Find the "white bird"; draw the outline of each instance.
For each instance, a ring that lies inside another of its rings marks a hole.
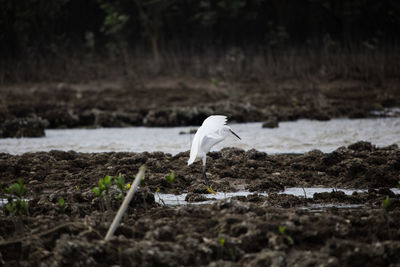
[[[237,138],[241,139],[237,134],[232,131],[231,127],[226,125],[227,117],[222,115],[212,115],[205,119],[201,127],[197,131],[195,135],[191,146],[190,157],[188,161],[188,165],[190,165],[197,160],[202,159],[203,165],[202,174],[204,179],[207,186],[209,186],[209,181],[206,175],[206,154],[210,151],[211,147],[218,143],[222,141],[231,133],[237,137]]]

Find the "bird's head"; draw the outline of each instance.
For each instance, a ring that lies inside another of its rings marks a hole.
[[[224,125],[226,126],[223,126],[220,130],[220,135],[225,136],[223,137],[227,137],[230,133],[237,137],[237,138],[241,140],[241,138],[234,132],[233,131],[231,128],[231,127]]]

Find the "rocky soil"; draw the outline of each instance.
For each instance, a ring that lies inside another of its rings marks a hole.
[[[208,192],[201,179],[201,166],[197,163],[187,167],[188,152],[173,156],[159,152],[149,153],[107,153],[91,154],[55,151],[18,155],[0,154],[1,188],[5,188],[21,178],[28,189],[29,215],[10,217],[5,209],[0,213],[0,263],[6,266],[177,266],[181,265],[204,266],[395,266],[400,263],[400,197],[389,189],[397,186],[400,179],[400,148],[396,145],[380,148],[365,142],[359,142],[346,147],[341,147],[331,153],[323,153],[316,150],[303,154],[288,154],[270,155],[253,150],[246,151],[230,148],[208,154],[208,171],[212,189],[221,192],[229,192],[246,189],[253,193],[248,196],[222,200],[211,204],[201,205],[202,195]],[[92,191],[99,179],[107,175],[115,176],[121,173],[130,182],[142,164],[147,166],[145,179],[131,204],[123,222],[110,242],[102,241],[121,200],[115,187],[110,192],[110,208],[104,211],[102,203]],[[154,195],[157,191],[167,193],[189,193],[192,204],[177,206],[165,206],[155,202]],[[307,198],[276,193],[286,187],[303,187],[317,186],[332,187],[332,192],[316,194]],[[347,195],[334,188],[363,188],[366,192]],[[59,210],[58,200],[62,196],[67,204],[65,210]],[[173,170],[176,177],[172,184],[166,178]],[[269,192],[268,196],[260,195],[256,192]]]

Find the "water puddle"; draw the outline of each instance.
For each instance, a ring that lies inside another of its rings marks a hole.
[[[323,212],[330,208],[344,209],[349,210],[353,209],[358,210],[363,208],[366,206],[363,204],[345,204],[337,203],[333,204],[332,203],[328,204],[313,204],[306,206],[301,207],[298,209],[314,213]]]
[[[324,152],[330,152],[341,146],[346,146],[360,140],[371,142],[378,146],[386,146],[396,143],[400,145],[400,118],[377,118],[373,119],[335,119],[328,121],[300,120],[293,122],[280,122],[279,128],[271,129],[262,128],[261,123],[251,123],[229,124],[242,139],[231,137],[212,148],[215,152],[225,146],[241,148],[245,150],[254,149],[272,154],[279,153],[303,153],[314,149],[318,149]],[[10,138],[0,139],[0,152],[15,154],[21,154],[27,152],[32,152],[56,150],[84,152],[145,152],[160,151],[173,154],[189,150],[193,136],[188,134],[183,135],[179,132],[187,132],[197,127],[169,127],[161,128],[132,127],[128,128],[71,129],[46,130],[46,137],[40,138]]]
[[[164,205],[168,206],[191,205],[203,205],[215,203],[220,200],[230,201],[232,197],[246,197],[253,194],[256,194],[264,196],[268,196],[268,193],[262,192],[263,193],[244,191],[239,191],[237,192],[218,192],[215,194],[203,194],[208,200],[197,202],[190,202],[184,201],[188,193],[184,193],[179,195],[164,193],[155,193],[155,202]],[[347,195],[351,195],[355,192],[360,193],[368,191],[365,189],[344,189],[322,188],[313,187],[307,188],[291,187],[293,188],[287,188],[283,191],[277,193],[280,194],[284,194],[302,197],[313,198],[315,193],[323,193],[325,192],[329,193],[334,190],[343,192]],[[312,212],[321,212],[329,208],[348,209],[359,209],[364,207],[366,205],[360,204],[324,203],[326,204],[313,204],[306,206],[300,207],[300,209]],[[8,200],[4,198],[0,198],[0,208],[7,204]],[[396,188],[392,188],[391,191],[397,195],[400,195],[400,189]]]
[[[359,193],[368,191],[367,190],[361,189],[343,189],[323,188],[316,187],[306,188],[302,189],[304,188],[292,187],[294,188],[287,188],[283,191],[279,193],[282,194],[286,194],[295,196],[300,197],[304,197],[305,195],[308,199],[313,197],[315,193],[329,193],[333,191],[339,191],[343,192],[347,195],[351,195],[355,192]]]
[[[209,200],[198,202],[189,202],[185,201],[187,193],[180,194],[180,195],[157,193],[155,195],[155,201],[160,204],[165,205],[171,206],[193,204],[197,205],[210,204],[214,203],[219,200],[229,200],[233,197],[242,196],[246,197],[252,194],[256,194],[264,196],[268,196],[268,194],[264,192],[263,193],[244,191],[240,191],[236,192],[218,192],[215,194],[202,194]],[[347,195],[351,195],[355,192],[360,193],[368,191],[364,189],[344,189],[322,188],[300,188],[294,187],[292,188],[287,188],[283,191],[282,191],[277,194],[286,194],[301,197],[313,198],[314,194],[317,193],[331,192],[334,190],[343,192]],[[328,208],[334,206],[340,208],[352,208],[356,207],[355,205],[341,204],[318,204],[313,208],[318,209],[323,207]],[[396,188],[390,189],[396,194],[400,194],[400,190]]]
[[[185,199],[187,195],[187,193],[180,194],[180,195],[156,193],[155,196],[155,201],[160,204],[171,206],[179,205],[194,204],[210,204],[214,203],[219,200],[227,200],[233,198],[231,197],[243,196],[245,197],[251,194],[255,194],[255,192],[244,191],[240,191],[238,192],[228,192],[226,193],[222,192],[218,192],[215,194],[202,194],[209,200],[198,202],[189,202],[185,201]],[[256,193],[260,195],[267,196],[267,193]]]

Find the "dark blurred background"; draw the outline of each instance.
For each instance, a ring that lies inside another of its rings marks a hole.
[[[0,0],[0,83],[27,81],[79,80],[106,78],[113,75],[123,75],[133,80],[143,76],[188,74],[201,77],[216,76],[231,78],[250,79],[260,77],[300,77],[306,75],[327,75],[331,78],[357,78],[362,79],[395,77],[399,75],[400,1],[396,0],[223,0],[216,1],[206,0],[85,0]]]

